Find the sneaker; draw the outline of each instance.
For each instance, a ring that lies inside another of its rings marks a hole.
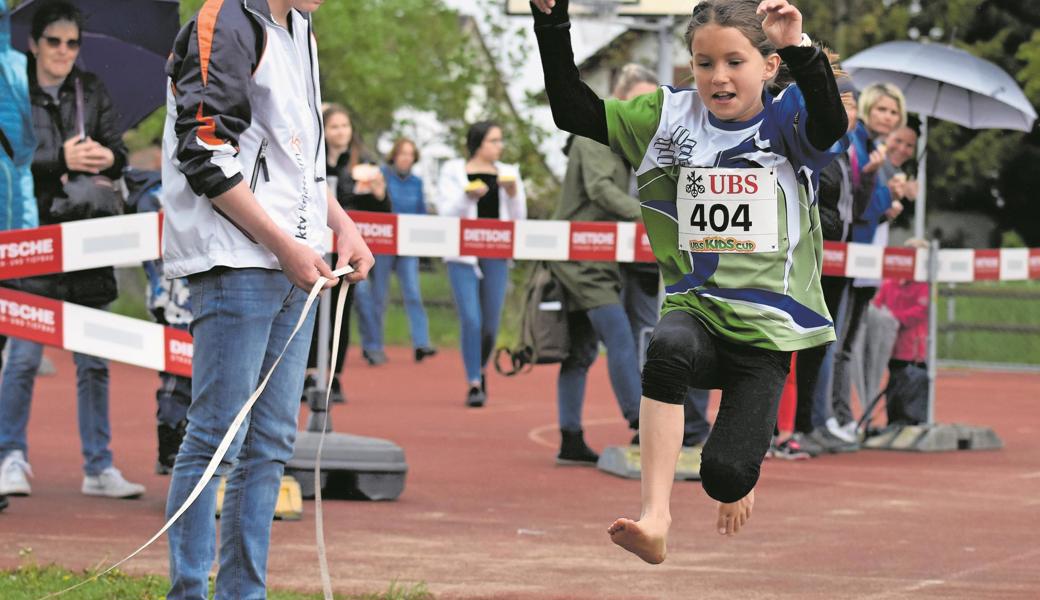
[[[857,441],[856,434],[856,423],[852,421],[844,426],[840,425],[835,417],[827,418],[826,425],[826,431],[833,436],[843,441],[851,443]],[[851,424],[851,431],[847,429]]]
[[[93,496],[102,496],[112,498],[137,498],[145,492],[145,487],[140,484],[128,482],[117,468],[110,466],[96,476],[85,475],[81,490],[83,494]]]
[[[301,404],[307,404],[309,401],[309,397],[311,390],[317,389],[317,384],[316,377],[308,373],[305,377],[304,387],[301,396]]]
[[[575,432],[561,430],[561,447],[556,459],[556,464],[567,466],[594,466],[598,463],[599,455],[594,451],[588,447],[583,438],[583,431],[580,430]]]
[[[420,347],[414,349],[415,363],[420,363],[426,358],[434,356],[437,352],[436,348],[429,346]]]
[[[32,475],[31,467],[25,459],[23,451],[15,450],[8,453],[0,464],[0,495],[27,496],[32,492],[28,480]]]
[[[807,441],[802,433],[795,433],[786,440],[780,443],[772,450],[771,454],[773,457],[785,460],[805,460],[817,456],[822,450],[817,446]]]
[[[363,350],[362,353],[364,359],[368,362],[370,366],[379,366],[388,362],[388,358],[383,350]]]
[[[471,386],[467,393],[465,404],[467,407],[476,408],[483,407],[486,402],[487,398],[486,394],[481,389],[479,386]]]
[[[857,452],[860,448],[858,442],[849,442],[836,436],[827,428],[816,428],[806,437],[821,447],[825,453],[834,454],[852,452]]]

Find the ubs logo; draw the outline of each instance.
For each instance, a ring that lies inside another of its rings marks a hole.
[[[691,197],[695,198],[706,191],[703,182],[703,176],[697,174],[697,172],[691,170],[688,174],[685,189],[687,193],[691,195]]]

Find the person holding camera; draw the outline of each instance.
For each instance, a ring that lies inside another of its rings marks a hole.
[[[122,213],[121,199],[111,181],[120,177],[127,155],[111,99],[99,77],[74,67],[82,40],[82,15],[76,7],[64,1],[48,2],[36,11],[32,21],[28,75],[33,124],[38,143],[31,165],[41,225]],[[79,428],[85,475],[82,486],[83,494],[119,498],[133,498],[143,495],[145,486],[127,481],[113,464],[110,442],[108,372],[107,360],[74,352]],[[39,343],[12,338],[0,385],[0,494],[29,495],[31,470],[27,459],[26,431],[35,377],[44,350]],[[95,308],[104,308],[118,296],[113,269],[109,267],[22,280],[20,287],[27,291]]]

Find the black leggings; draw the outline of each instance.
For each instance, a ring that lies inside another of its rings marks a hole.
[[[671,404],[682,405],[689,387],[722,390],[721,404],[715,423],[703,449],[700,470],[702,485],[709,496],[721,502],[735,502],[748,494],[758,481],[762,461],[769,447],[776,422],[778,406],[790,368],[791,352],[763,349],[731,342],[712,334],[699,319],[682,311],[672,311],[663,316],[655,328],[648,350],[642,377],[644,397]]]

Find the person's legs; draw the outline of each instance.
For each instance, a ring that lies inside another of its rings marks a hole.
[[[423,305],[419,275],[419,257],[397,257],[395,268],[399,282],[408,320],[413,349],[430,348],[429,330],[427,315]]]
[[[377,357],[379,353],[383,351],[377,302],[384,287],[384,281],[388,277],[393,257],[385,255],[379,255],[367,278],[355,285],[355,304],[359,319],[358,324],[362,342],[362,350],[373,358],[377,358],[376,363],[380,362]]]
[[[27,428],[36,373],[42,357],[43,346],[37,343],[13,337],[9,342],[9,352],[0,381],[0,458],[15,450],[27,455]]]
[[[703,488],[709,496],[720,502],[718,524],[719,534],[738,533],[750,516],[754,498],[753,490],[758,480],[761,466],[775,430],[779,401],[790,369],[791,353],[768,350],[719,341],[719,363],[723,389],[719,412],[703,451],[700,470]]]
[[[558,425],[563,432],[582,432],[582,411],[588,370],[598,356],[598,342],[587,315],[584,311],[568,312],[568,328],[570,339],[570,350],[566,359],[561,363],[557,384]]]
[[[557,384],[557,397],[558,417],[561,439],[560,449],[556,461],[559,465],[595,465],[600,456],[585,443],[582,422],[582,413],[588,369],[596,360],[599,350],[599,345],[594,331],[585,312],[577,311],[568,314],[568,327],[570,338],[570,348],[567,358],[561,363]]]
[[[695,446],[703,443],[710,433],[710,424],[707,419],[710,390],[705,389],[689,387],[684,402],[684,428],[683,447]]]
[[[187,412],[191,402],[191,378],[164,372],[159,372],[160,385],[156,393],[157,407],[157,423],[158,457],[155,471],[159,474],[167,474],[171,471],[187,425]]]
[[[851,406],[851,364],[854,344],[864,319],[867,309],[876,289],[872,288],[857,288],[849,286],[846,296],[848,306],[843,335],[836,353],[833,377],[832,400],[832,411],[840,426],[853,420]]]
[[[188,411],[188,427],[176,459],[171,479],[166,514],[168,519],[176,512],[197,484],[234,418],[260,381],[261,369],[271,338],[271,329],[292,286],[279,271],[217,268],[209,272],[189,277],[193,318],[191,329],[194,338],[192,403]],[[169,530],[170,575],[171,583],[168,600],[204,600],[207,596],[208,578],[215,554],[215,517],[217,478],[210,481],[196,501]],[[248,415],[217,472],[224,475],[235,464],[252,417]]]
[[[480,297],[480,282],[472,265],[461,263],[447,262],[447,270],[460,322],[460,339],[466,379],[470,385],[479,385],[481,373],[481,329],[482,315]]]
[[[285,353],[251,412],[248,428],[235,465],[228,477],[221,517],[221,545],[215,599],[261,598],[264,594],[271,526],[286,462],[292,458],[299,410],[298,400],[303,386],[303,372],[311,329],[309,320],[314,318],[313,306],[308,317],[308,321],[292,341],[288,341],[304,307],[307,295],[296,289],[284,302],[272,324],[260,373],[262,378],[285,348]]]
[[[597,336],[607,348],[608,372],[612,387],[623,416],[634,428],[638,427],[639,407],[641,392],[640,374],[636,346],[631,333],[631,326],[621,304],[612,304],[597,307],[586,312]]]
[[[28,495],[32,492],[28,479],[33,474],[26,459],[27,452],[27,428],[35,378],[42,357],[43,346],[34,342],[13,338],[9,342],[9,353],[0,382],[0,495]]]
[[[74,352],[73,357],[76,367],[78,420],[82,454],[84,458],[84,472],[90,476],[97,476],[112,465],[112,454],[109,447],[111,438],[109,416],[109,396],[108,389],[109,379],[108,364],[106,360],[100,358]]]
[[[679,311],[674,311],[662,316],[654,331],[643,372],[643,396],[640,409],[640,441],[642,476],[642,510],[638,521],[622,518],[615,521],[608,530],[614,542],[650,563],[660,563],[665,559],[667,535],[670,524],[670,496],[683,436],[683,402],[691,383],[707,388],[714,385],[709,376],[694,381],[694,373],[712,374],[718,372],[715,341],[695,316]]]
[[[380,351],[384,351],[385,327],[385,316],[389,298],[389,290],[391,278],[397,258],[396,256],[382,256],[382,263],[371,283],[372,304],[374,321],[374,328],[372,332],[374,340],[374,346]]]
[[[480,283],[480,298],[482,319],[481,328],[481,353],[480,370],[483,371],[494,349],[503,307],[508,289],[509,269],[508,261],[504,259],[480,259],[479,263],[483,276]]]
[[[650,268],[640,265],[619,264],[622,285],[621,299],[632,330],[632,336],[635,341],[637,354],[645,359],[645,352],[649,339],[643,332],[653,329],[660,317],[661,298],[659,291],[659,277],[656,265]],[[707,419],[709,391],[690,387],[684,405],[684,446],[693,446],[702,442],[707,436],[710,430],[710,424]]]

